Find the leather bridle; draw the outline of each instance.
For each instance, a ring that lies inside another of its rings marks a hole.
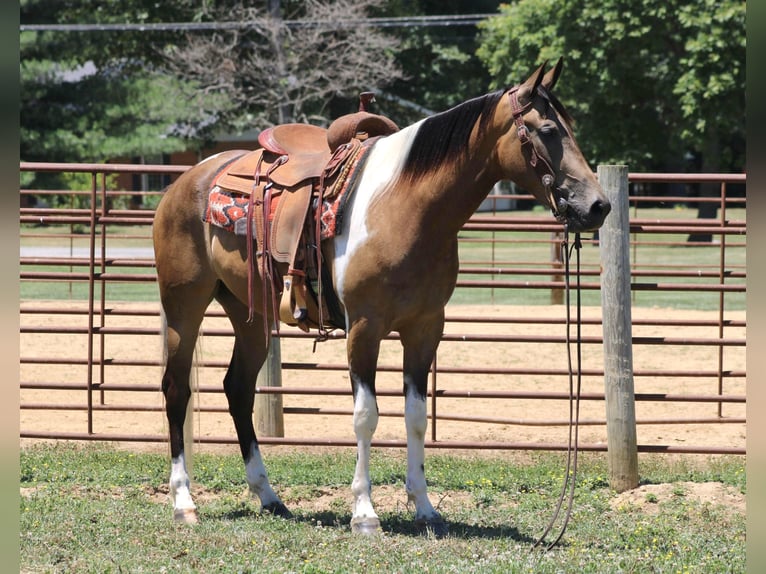
[[[538,153],[530,137],[528,129],[524,122],[523,117],[531,108],[534,101],[533,97],[527,104],[521,106],[518,97],[518,92],[521,86],[516,85],[508,91],[512,114],[517,130],[517,136],[521,144],[522,151],[527,157],[527,161],[537,174],[544,188],[548,204],[554,216],[558,221],[563,221],[567,206],[566,201],[562,198],[557,200],[554,192],[555,188],[555,173],[551,165],[542,155]]]

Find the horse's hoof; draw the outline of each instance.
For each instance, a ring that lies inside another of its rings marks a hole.
[[[415,527],[427,534],[432,534],[435,538],[440,539],[446,537],[448,533],[448,526],[445,520],[438,514],[429,518],[420,518],[415,520]]]
[[[288,508],[281,502],[275,502],[270,504],[262,506],[262,512],[268,513],[282,518],[288,519],[292,518],[292,515]]]
[[[376,517],[356,517],[351,519],[351,527],[352,533],[366,535],[373,535],[381,532],[380,520]]]
[[[185,509],[174,509],[173,517],[175,522],[185,524],[197,524],[199,521],[198,515],[196,509],[192,508]]]

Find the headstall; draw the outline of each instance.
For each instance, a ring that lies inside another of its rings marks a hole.
[[[545,190],[547,202],[553,214],[557,219],[562,220],[568,205],[564,199],[557,200],[554,193],[555,174],[553,168],[545,158],[536,151],[534,144],[530,138],[528,129],[524,122],[523,117],[533,105],[533,98],[526,104],[522,106],[518,98],[518,91],[520,86],[516,85],[508,91],[512,114],[517,130],[517,135],[521,145],[522,151],[528,158],[528,162],[538,175]]]

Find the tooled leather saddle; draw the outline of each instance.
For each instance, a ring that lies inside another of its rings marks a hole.
[[[351,194],[372,142],[379,137],[399,131],[397,125],[388,118],[368,112],[368,104],[374,100],[370,92],[360,95],[359,112],[337,118],[327,129],[312,125],[295,123],[279,125],[263,130],[258,137],[259,149],[245,154],[226,166],[215,178],[209,200],[222,189],[238,196],[246,218],[248,272],[249,312],[252,321],[255,306],[253,284],[257,272],[268,289],[263,289],[264,299],[262,303],[264,315],[270,308],[285,324],[296,325],[307,332],[311,326],[319,329],[320,337],[327,334],[325,327],[345,328],[345,323],[337,301],[327,267],[322,265],[321,240],[331,236],[339,226],[340,211]],[[275,263],[287,264],[287,274],[281,277],[276,273]]]

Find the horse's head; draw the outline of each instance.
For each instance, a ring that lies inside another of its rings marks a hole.
[[[546,74],[544,62],[525,82],[506,91],[503,97],[508,103],[501,102],[497,109],[504,126],[504,134],[498,142],[499,161],[506,178],[510,179],[534,195],[542,203],[550,208],[556,218],[574,232],[585,231],[599,228],[610,210],[610,204],[572,134],[571,119],[561,104],[551,93],[561,71],[562,59]]]

